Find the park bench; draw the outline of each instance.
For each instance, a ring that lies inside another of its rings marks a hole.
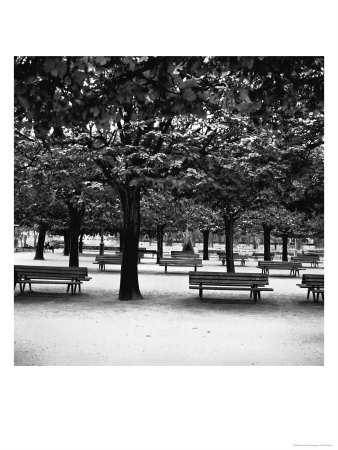
[[[112,254],[97,255],[93,264],[99,264],[99,270],[104,271],[107,264],[116,265],[121,265],[122,263],[122,258],[123,254],[120,252],[116,252],[118,253]],[[140,260],[141,256],[139,252],[138,257],[138,263],[140,263]]]
[[[192,252],[176,251],[171,251],[171,257],[174,258],[190,258],[194,259],[199,258],[199,254],[196,254]]]
[[[307,297],[308,299],[311,291],[312,293],[314,302],[318,302],[320,293],[324,301],[324,275],[322,274],[303,274],[301,283],[296,285],[302,288],[308,288]]]
[[[268,275],[269,275],[269,270],[273,269],[280,270],[290,270],[290,276],[295,276],[293,277],[299,276],[299,271],[302,270],[307,270],[304,268],[302,268],[302,263],[300,262],[286,261],[258,261],[258,265],[257,267],[261,269],[263,274],[264,273]]]
[[[45,266],[34,266],[14,265],[14,290],[17,284],[19,284],[21,293],[24,292],[26,284],[28,284],[31,291],[31,284],[67,284],[67,294],[71,288],[72,296],[76,291],[76,287],[78,287],[81,293],[81,285],[83,281],[88,281],[92,278],[88,276],[88,271],[87,267],[67,267]]]
[[[19,252],[30,251],[34,250],[34,247],[29,245],[24,245],[26,246],[19,247],[15,247],[15,252]]]
[[[273,288],[264,287],[269,284],[268,277],[266,274],[249,273],[235,273],[213,272],[189,272],[189,289],[199,289],[199,296],[201,300],[203,295],[203,290],[233,290],[250,291],[250,298],[252,297],[255,302],[261,298],[260,293],[262,291],[273,291]]]
[[[299,255],[292,257],[291,258],[292,261],[306,263],[310,263],[311,265],[311,267],[318,267],[319,261],[320,263],[320,258],[318,254],[307,255],[305,254],[299,254]]]
[[[189,257],[188,258],[184,257],[180,257],[180,258],[176,257],[178,258],[160,258],[160,260],[159,265],[165,267],[165,273],[167,273],[167,267],[169,266],[180,267],[178,266],[185,267],[194,267],[195,272],[196,271],[198,267],[202,267],[202,259],[197,257],[193,258]]]
[[[252,256],[255,260],[259,260],[257,259],[262,258],[264,259],[264,253],[258,252],[254,252],[253,251]],[[271,252],[270,253],[271,260],[273,260],[275,255],[275,253]]]
[[[142,256],[142,258],[146,255],[152,255],[152,257],[153,259],[156,254],[157,256],[157,251],[155,250],[139,248],[139,254],[141,258]]]
[[[240,261],[241,265],[241,266],[245,266],[245,263],[246,261],[248,259],[242,256],[238,254],[240,253],[233,253],[233,260],[236,261]],[[220,260],[222,261],[222,265],[224,266],[226,261],[226,252],[218,252],[219,261]]]
[[[99,251],[100,247],[99,245],[83,245],[82,248],[83,251],[88,250],[95,251]],[[115,251],[119,251],[119,247],[113,246],[108,246],[104,245],[104,250]]]
[[[117,265],[121,265],[122,263],[122,252],[118,254],[112,255],[108,255],[96,256],[95,261],[93,264],[99,264],[99,270],[104,271],[107,264]]]

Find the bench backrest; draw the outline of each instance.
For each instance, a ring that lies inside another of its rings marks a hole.
[[[122,252],[121,254],[109,255],[102,255],[96,256],[95,261],[122,261]]]
[[[302,284],[314,285],[319,286],[324,286],[324,275],[322,274],[303,274],[302,279]]]
[[[174,258],[199,258],[199,254],[196,254],[191,252],[175,251],[171,251],[171,256]]]
[[[319,261],[319,255],[314,254],[312,255],[303,255],[302,254],[295,256],[291,257],[291,260],[296,261]]]
[[[189,262],[194,264],[196,262],[202,262],[202,258],[194,257],[195,258],[187,257],[178,257],[174,258],[168,257],[162,257],[164,258],[160,258],[160,262],[171,262],[176,263],[185,262]]]
[[[88,271],[87,267],[75,267],[41,266],[33,266],[15,265],[14,268],[17,277],[39,278],[60,279],[73,279],[71,278],[82,279],[88,277]]]
[[[301,268],[302,266],[302,262],[294,261],[258,261],[258,267],[264,267],[268,266],[273,267],[296,267]]]
[[[226,256],[226,252],[224,251],[218,251],[217,253],[220,259],[221,258],[225,258]],[[240,256],[238,252],[233,252],[233,256],[235,257],[239,257]]]
[[[189,284],[194,285],[200,285],[198,284],[213,286],[250,286],[254,284],[260,286],[268,285],[269,283],[267,274],[247,273],[235,273],[213,272],[189,272]]]

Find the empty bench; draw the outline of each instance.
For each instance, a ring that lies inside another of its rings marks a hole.
[[[264,253],[258,252],[254,252],[253,251],[252,256],[255,260],[258,260],[259,258],[263,258],[264,261]],[[275,256],[275,253],[271,252],[270,253],[271,260],[273,260]]]
[[[139,253],[140,259],[142,256],[142,258],[146,255],[151,255],[153,260],[155,255],[157,255],[157,250],[147,249],[139,248]]]
[[[176,251],[171,251],[171,257],[174,258],[192,258],[194,259],[199,258],[199,254],[196,254],[192,252]]]
[[[311,267],[318,267],[319,261],[320,263],[320,258],[318,254],[309,255],[301,254],[294,257],[291,257],[291,260],[296,262],[309,263],[311,264]]]
[[[273,288],[266,287],[269,283],[267,274],[247,273],[234,273],[212,272],[189,272],[189,289],[199,289],[199,298],[202,299],[203,294],[203,290],[231,290],[250,291],[250,297],[256,302],[261,298],[260,293],[262,291],[273,291]]]
[[[197,257],[193,258],[189,257],[189,258],[182,257],[178,258],[179,257],[175,258],[160,258],[159,265],[165,267],[165,273],[167,273],[167,268],[168,266],[179,267],[194,267],[195,272],[196,271],[198,267],[202,267],[202,259]]]
[[[300,262],[288,261],[258,261],[258,265],[257,267],[261,269],[263,274],[264,273],[268,275],[269,275],[269,271],[272,269],[277,270],[290,270],[290,276],[295,276],[293,277],[299,276],[299,271],[302,270],[307,270],[304,268],[302,268],[302,263]]]
[[[121,253],[117,253],[113,255],[100,255],[96,256],[95,261],[93,264],[98,264],[99,266],[99,270],[103,271],[105,270],[105,266],[110,264],[113,265],[121,265],[122,263],[122,258],[123,254]],[[140,262],[140,254],[138,254],[138,262]]]
[[[88,281],[92,278],[88,276],[88,271],[87,267],[63,267],[41,266],[34,266],[14,265],[14,290],[17,284],[19,284],[21,295],[24,291],[27,283],[31,292],[31,284],[63,284],[67,285],[67,294],[71,289],[71,295],[75,294],[77,286],[79,288],[79,292],[81,292],[81,285],[83,281]]]
[[[117,265],[121,265],[122,263],[122,254],[117,254],[113,255],[108,255],[96,256],[95,261],[93,264],[98,264],[99,266],[99,270],[104,271],[107,264]]]
[[[245,266],[245,263],[246,261],[248,259],[242,256],[238,254],[240,253],[233,253],[233,261],[240,261],[241,265],[241,266]],[[220,260],[222,261],[222,265],[224,266],[226,261],[226,252],[218,252],[219,261]]]
[[[324,300],[324,275],[310,274],[304,274],[302,278],[302,280],[301,284],[297,284],[299,287],[308,289],[307,296],[308,299],[311,291],[312,293],[314,302],[318,302],[319,300],[319,295],[321,295],[323,300]]]

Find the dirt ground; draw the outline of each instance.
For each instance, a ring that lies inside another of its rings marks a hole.
[[[300,278],[290,278],[287,271],[272,271],[268,280],[274,292],[263,292],[261,302],[253,305],[247,292],[225,291],[205,291],[205,301],[200,302],[197,290],[188,290],[188,268],[168,268],[168,274],[150,258],[145,258],[139,266],[139,283],[144,299],[140,301],[122,302],[118,300],[120,266],[107,266],[106,272],[99,272],[93,256],[80,256],[80,266],[87,266],[92,280],[83,284],[81,295],[66,295],[64,285],[35,285],[33,293],[20,295],[18,285],[15,291],[15,342],[14,363],[19,366],[42,365],[51,366],[166,365],[285,366],[316,366],[324,364],[324,311],[323,302],[316,303],[306,299],[306,290],[296,286]],[[68,266],[68,258],[58,252],[45,254],[45,261],[33,261],[34,253],[15,253],[15,264],[57,265]],[[209,261],[203,261],[204,269],[197,270],[225,271],[216,257]],[[259,272],[256,261],[248,261],[246,267],[235,266],[237,272]],[[306,273],[323,273],[323,268],[307,268]]]

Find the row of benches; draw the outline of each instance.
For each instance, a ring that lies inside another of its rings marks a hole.
[[[189,289],[198,289],[200,300],[203,296],[203,290],[233,290],[250,291],[250,297],[255,302],[261,299],[261,291],[273,291],[271,287],[267,287],[269,283],[267,274],[210,272],[195,272],[189,272]],[[38,266],[30,266],[16,265],[14,268],[14,289],[19,284],[22,295],[28,283],[30,291],[32,284],[63,284],[67,285],[67,294],[71,289],[71,294],[75,295],[77,287],[81,293],[81,284],[92,279],[88,275],[88,271],[86,267],[60,267]],[[324,275],[310,274],[303,274],[302,283],[296,285],[307,290],[307,299],[312,292],[314,302],[319,302],[319,294],[324,301]]]
[[[193,267],[196,272],[198,267],[202,267],[202,259],[197,256],[196,254],[179,252],[172,252],[172,258],[167,257],[159,259],[159,265],[165,267],[165,273],[167,273],[167,268],[171,266],[174,267]],[[258,265],[257,267],[261,269],[263,274],[269,275],[269,271],[272,269],[283,270],[290,270],[290,276],[299,276],[299,270],[307,270],[302,267],[302,262],[290,261],[285,262],[281,261],[258,261]],[[94,264],[99,264],[99,270],[104,271],[107,264],[116,265],[122,265],[122,253],[111,255],[102,255],[96,256]],[[243,266],[246,263],[242,263]]]

